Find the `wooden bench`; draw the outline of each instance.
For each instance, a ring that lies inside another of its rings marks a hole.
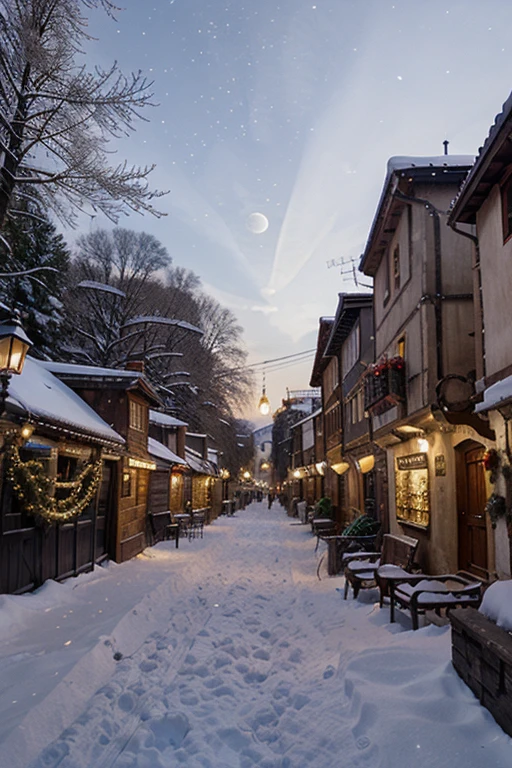
[[[447,613],[453,608],[470,606],[477,608],[481,603],[483,583],[469,577],[458,574],[429,575],[419,574],[388,579],[390,600],[390,623],[395,621],[395,605],[409,610],[411,614],[413,630],[418,629],[419,623],[418,618],[428,610],[435,611],[440,617],[442,609]]]
[[[414,559],[418,545],[418,540],[404,535],[384,534],[381,552],[347,554],[343,557],[345,581],[344,598],[347,599],[349,587],[352,586],[355,599],[361,589],[367,589],[379,586],[380,590],[380,604],[382,608],[384,597],[387,593],[387,582],[385,576],[377,578],[377,572],[381,566],[387,565],[399,570],[406,577],[414,565]]]
[[[152,537],[152,544],[165,540],[174,539],[176,548],[179,548],[180,527],[179,523],[174,520],[171,511],[167,510],[162,512],[155,513],[149,512],[149,519]]]
[[[374,552],[380,532],[367,536],[335,535],[326,535],[320,534],[318,538],[325,542],[327,546],[327,570],[329,575],[335,575],[339,573],[343,570],[345,556],[352,554],[362,554]]]

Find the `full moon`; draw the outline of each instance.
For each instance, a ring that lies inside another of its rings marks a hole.
[[[269,226],[269,222],[267,218],[264,214],[258,212],[254,212],[248,216],[246,224],[248,230],[254,234],[262,234],[267,230]]]

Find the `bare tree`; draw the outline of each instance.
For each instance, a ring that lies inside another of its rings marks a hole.
[[[113,166],[107,151],[109,140],[129,134],[142,109],[151,104],[150,84],[140,72],[125,77],[114,63],[107,71],[97,67],[91,72],[83,62],[83,46],[87,38],[85,9],[102,8],[110,17],[116,9],[110,0],[0,0],[0,231],[4,229],[7,216],[16,216],[23,208],[16,203],[20,199],[42,204],[43,210],[51,210],[69,223],[83,206],[90,204],[115,222],[121,210],[128,209],[160,215],[151,202],[161,194],[150,190],[147,179],[152,167],[129,166],[125,161]]]
[[[71,271],[70,288],[65,298],[67,330],[61,355],[72,355],[74,359],[111,367],[119,367],[131,359],[151,360],[174,347],[175,343],[191,333],[201,336],[202,330],[175,315],[167,316],[155,298],[160,295],[161,284],[155,275],[170,266],[171,260],[164,246],[150,234],[117,228],[110,232],[98,230],[77,239],[78,254]]]

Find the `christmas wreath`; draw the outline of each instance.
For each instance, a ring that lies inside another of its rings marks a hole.
[[[24,510],[30,514],[39,517],[48,523],[61,522],[67,522],[79,516],[91,504],[101,480],[102,472],[102,460],[88,463],[72,481],[59,483],[46,475],[43,464],[35,460],[24,462],[20,459],[18,446],[13,445],[8,448],[6,455],[7,463],[7,478],[12,485],[14,491]],[[56,499],[54,494],[55,490],[72,488],[69,494],[65,499]]]

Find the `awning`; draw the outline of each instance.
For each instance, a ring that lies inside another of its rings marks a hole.
[[[509,404],[512,399],[512,376],[510,376],[488,387],[484,392],[484,397],[483,401],[477,404],[475,408],[475,412],[485,412],[489,410],[496,409],[503,405]]]

